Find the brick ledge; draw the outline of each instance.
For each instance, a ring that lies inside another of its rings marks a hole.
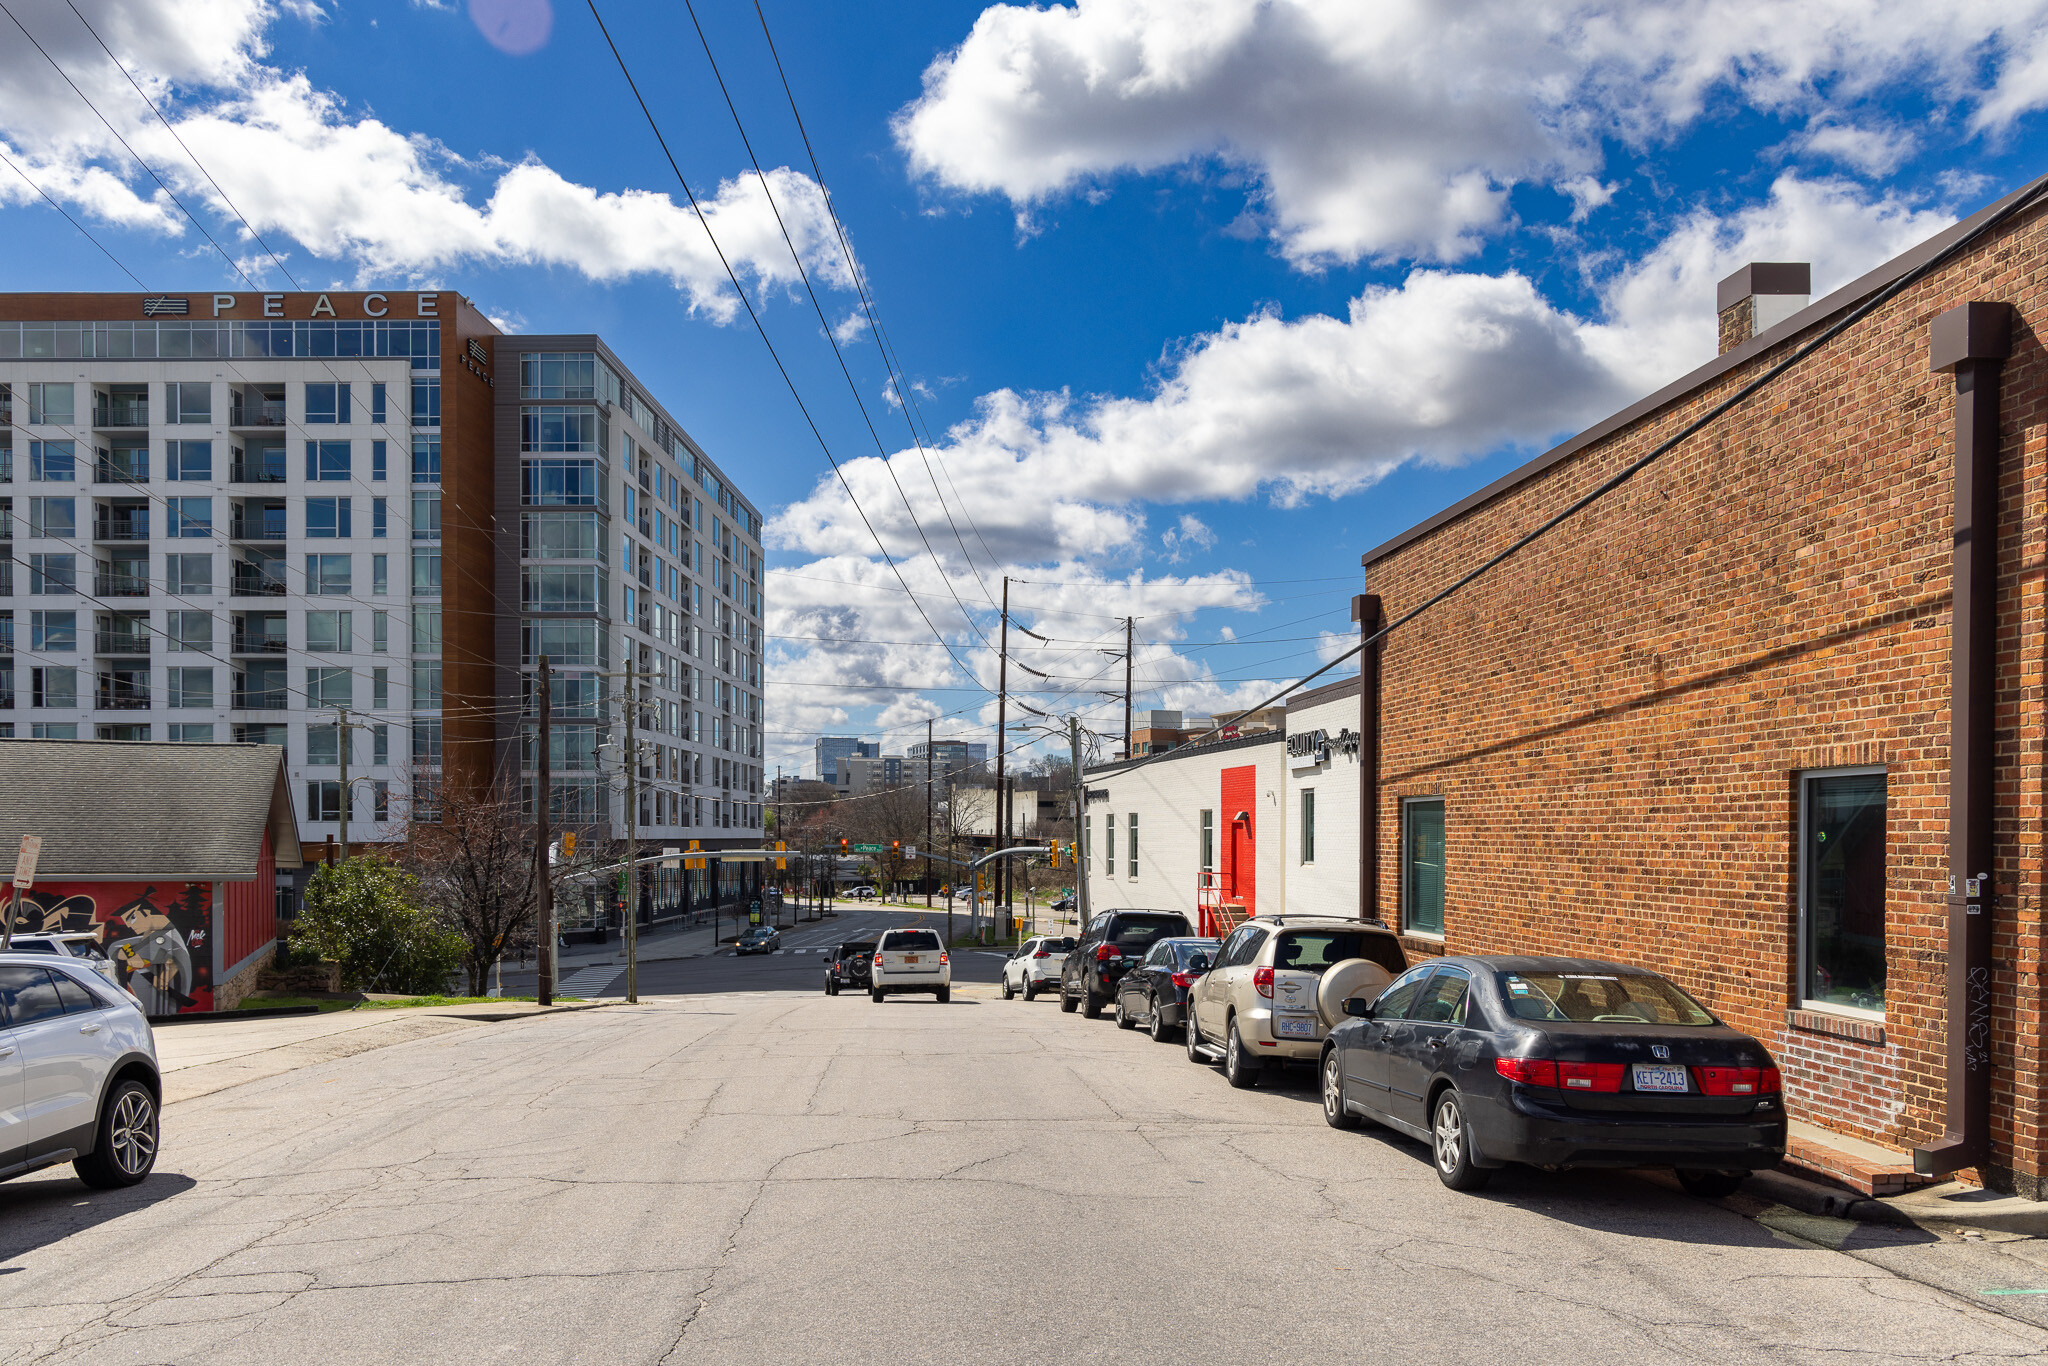
[[[1848,1187],[1867,1197],[1897,1195],[1930,1183],[1934,1178],[1920,1176],[1913,1171],[1909,1154],[1897,1153],[1898,1161],[1861,1156],[1833,1146],[1824,1138],[1811,1133],[1788,1132],[1786,1155],[1783,1166],[1796,1174],[1816,1174]]]
[[[1827,1012],[1804,1009],[1795,1009],[1786,1011],[1785,1022],[1791,1028],[1838,1037],[1882,1047],[1886,1042],[1885,1026],[1880,1022],[1847,1017]]]

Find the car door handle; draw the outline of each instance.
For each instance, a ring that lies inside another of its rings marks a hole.
[[[96,1022],[90,1022],[80,1026],[79,1033],[89,1035],[96,1034],[101,1029],[101,1025]]]
[[[1442,1048],[1444,1040],[1440,1037],[1430,1039],[1429,1046],[1433,1049]]]
[[[14,1046],[10,1045],[0,1045],[0,1058],[4,1058],[14,1054],[15,1050]]]

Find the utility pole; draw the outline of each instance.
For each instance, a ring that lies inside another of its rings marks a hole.
[[[539,656],[537,678],[538,696],[537,837],[538,919],[539,941],[537,987],[538,1003],[543,1006],[551,1005],[554,986],[555,950],[554,908],[550,860],[551,836],[551,684],[548,655],[543,654]]]
[[[1077,714],[1069,716],[1070,761],[1072,768],[1074,820],[1077,878],[1076,892],[1079,921],[1077,928],[1085,929],[1088,923],[1089,900],[1088,883],[1091,850],[1085,848],[1082,839],[1085,793],[1083,780],[1079,718]]]
[[[926,832],[924,843],[924,876],[926,903],[929,911],[932,902],[930,845],[932,837],[933,809],[932,801],[933,779],[933,721],[928,717],[927,726],[927,772],[926,787],[927,809]]]
[[[994,778],[995,819],[991,828],[997,847],[1002,847],[1001,840],[1005,827],[1003,801],[1007,716],[1007,609],[1009,576],[1003,578],[1000,634],[998,708],[995,749],[996,767]],[[996,870],[998,900],[1006,883],[1006,871],[999,860]]]
[[[1124,696],[1124,757],[1127,762],[1135,757],[1132,750],[1133,739],[1132,730],[1134,617],[1126,617],[1126,649],[1125,653],[1126,673]]]
[[[625,741],[622,750],[627,763],[627,853],[625,897],[626,999],[628,1003],[637,1003],[637,797],[638,742],[637,738],[638,704],[635,676],[635,657],[629,644],[625,671],[626,683]]]

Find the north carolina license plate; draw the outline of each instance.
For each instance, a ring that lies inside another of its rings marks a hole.
[[[914,964],[919,962],[919,956],[914,954],[905,955],[904,962],[907,964]]]
[[[1686,1092],[1690,1089],[1687,1068],[1683,1066],[1662,1066],[1635,1064],[1633,1068],[1634,1089],[1640,1092]]]
[[[1313,1038],[1315,1034],[1315,1022],[1308,1019],[1289,1019],[1283,1018],[1277,1021],[1277,1034],[1282,1037],[1298,1037]]]

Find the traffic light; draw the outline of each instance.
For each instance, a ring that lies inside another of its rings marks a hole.
[[[573,831],[563,833],[561,845],[563,859],[574,859],[577,840],[577,835]]]
[[[892,853],[896,852],[900,852],[901,844],[900,840],[891,839],[891,847]]]
[[[841,855],[847,853],[849,848],[849,840],[843,836],[839,841]]]
[[[1061,842],[1053,840],[1050,848],[1051,862],[1051,867],[1056,869],[1062,867],[1062,847]]]

